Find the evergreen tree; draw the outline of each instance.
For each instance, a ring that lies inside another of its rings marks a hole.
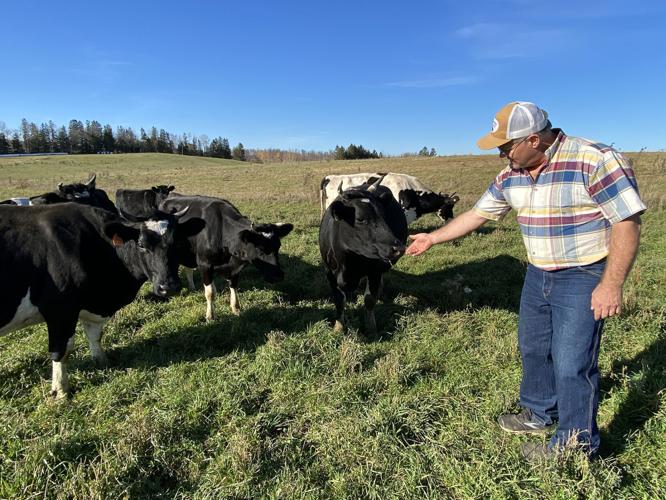
[[[111,126],[108,124],[104,126],[102,134],[102,146],[103,150],[107,152],[111,152],[115,151],[115,140]]]
[[[85,139],[84,138],[85,133],[82,122],[74,119],[69,121],[69,132],[70,152],[75,154],[83,152]]]
[[[4,133],[0,132],[0,154],[8,154],[10,151],[10,144],[6,137]]]
[[[233,149],[233,153],[232,155],[233,159],[240,161],[246,161],[246,155],[245,150],[242,143],[240,143]]]
[[[221,138],[221,143],[220,150],[221,158],[230,159],[232,158],[232,153],[230,147],[229,142],[227,138],[223,138],[222,140]]]
[[[20,154],[25,153],[25,150],[22,143],[18,133],[19,132],[15,132],[12,137],[11,144],[11,153]]]
[[[71,148],[70,141],[66,130],[63,125],[58,131],[56,135],[54,148],[56,152],[62,152],[69,153]]]

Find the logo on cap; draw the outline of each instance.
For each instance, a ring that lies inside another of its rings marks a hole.
[[[499,127],[499,123],[497,119],[495,118],[494,117],[492,127],[492,131],[493,133],[497,131]]]

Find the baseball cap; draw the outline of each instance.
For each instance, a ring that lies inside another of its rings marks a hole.
[[[533,103],[517,101],[505,105],[495,116],[492,127],[492,131],[478,140],[477,144],[480,149],[493,149],[509,142],[514,139],[521,138],[540,131],[544,129],[548,123],[548,114]]]

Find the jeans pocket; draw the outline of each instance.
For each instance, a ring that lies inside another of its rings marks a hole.
[[[593,264],[592,265],[586,266],[577,266],[577,269],[595,277],[600,278],[602,277],[605,266],[600,266]]]

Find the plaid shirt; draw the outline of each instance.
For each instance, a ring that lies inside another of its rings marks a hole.
[[[524,169],[513,170],[509,165],[501,171],[474,207],[475,212],[487,219],[499,220],[513,208],[517,210],[517,219],[520,226],[530,263],[544,270],[555,270],[594,263],[607,256],[611,225],[643,211],[647,208],[640,198],[634,172],[628,160],[608,146],[575,137],[568,137],[560,130],[554,129],[558,134],[556,140],[545,153],[549,160],[535,181]]]

